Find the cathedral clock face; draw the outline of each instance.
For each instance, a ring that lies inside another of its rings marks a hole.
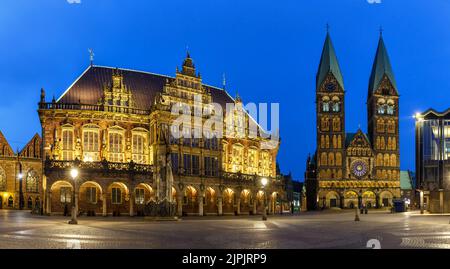
[[[327,83],[325,87],[327,91],[334,91],[336,89],[336,85],[332,83]]]
[[[365,176],[368,172],[368,167],[366,163],[366,162],[359,160],[355,161],[354,161],[351,166],[352,172],[356,177],[360,178]]]

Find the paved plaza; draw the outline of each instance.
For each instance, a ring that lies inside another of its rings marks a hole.
[[[79,217],[79,225],[67,225],[69,217],[55,216],[37,216],[25,211],[0,210],[0,248],[175,248],[179,249],[194,248],[204,248],[208,249],[221,248],[253,249],[260,248],[366,248],[370,241],[372,246],[384,248],[450,248],[450,216],[438,215],[421,215],[417,212],[412,212],[392,214],[384,211],[373,211],[366,215],[361,215],[361,221],[354,222],[354,211],[333,211],[300,213],[299,215],[270,215],[267,221],[262,221],[260,216],[218,217],[190,217],[177,221],[152,221],[137,217]]]

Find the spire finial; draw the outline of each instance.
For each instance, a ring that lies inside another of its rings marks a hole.
[[[190,58],[189,47],[190,46],[186,45],[186,58]]]
[[[223,88],[225,91],[226,85],[226,80],[225,71],[223,74],[223,81],[222,82]]]
[[[380,34],[380,38],[381,38],[384,30],[382,26],[380,24],[379,30]]]
[[[93,49],[89,48],[88,51],[90,55],[90,65],[93,66],[94,58],[95,55]]]
[[[329,32],[329,30],[330,26],[328,22],[326,24],[326,29],[327,35]]]

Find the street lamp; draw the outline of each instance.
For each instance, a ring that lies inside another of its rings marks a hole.
[[[266,203],[266,195],[265,186],[267,185],[268,181],[268,179],[264,177],[261,179],[261,183],[263,188],[263,204],[264,208],[263,213],[262,220],[265,221],[267,220],[267,216]]]
[[[76,204],[78,201],[75,196],[76,194],[75,189],[76,191],[76,179],[78,175],[79,171],[75,168],[71,168],[73,169],[70,172],[71,176],[73,180],[73,190],[72,201],[72,205],[71,220],[67,223],[72,224],[78,224],[77,219],[77,206]]]
[[[23,194],[22,183],[23,175],[20,171],[18,175],[19,183],[19,209],[22,210],[23,208]]]

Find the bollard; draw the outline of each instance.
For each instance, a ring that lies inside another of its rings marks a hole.
[[[355,219],[355,221],[360,221],[358,208],[356,208]]]

